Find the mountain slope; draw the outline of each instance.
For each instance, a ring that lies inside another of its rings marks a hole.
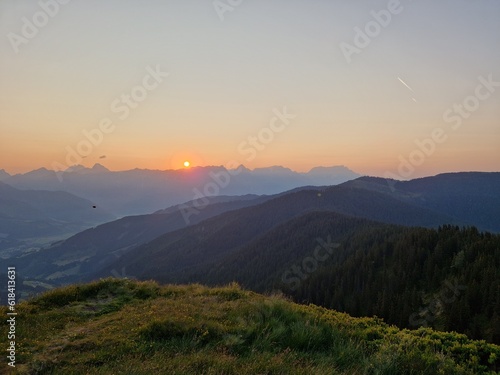
[[[297,305],[277,296],[267,297],[242,290],[236,285],[213,289],[198,285],[161,287],[151,282],[140,283],[127,280],[109,279],[94,283],[58,289],[19,305],[15,308],[23,322],[16,327],[16,373],[99,374],[120,374],[124,373],[145,374],[157,373],[174,374],[308,374],[492,374],[500,368],[500,347],[482,342],[469,340],[465,336],[453,333],[441,333],[426,329],[415,331],[399,330],[373,318],[353,318],[345,314],[313,306]],[[9,325],[0,325],[1,347],[10,348],[5,340]],[[0,371],[9,371],[5,357]],[[7,310],[1,307],[0,312],[5,316]]]
[[[461,230],[457,227],[445,226],[438,230],[390,225],[330,212],[311,212],[299,216],[278,225],[260,236],[248,235],[248,240],[238,238],[247,236],[242,230],[235,232],[222,228],[214,237],[208,221],[201,223],[196,232],[177,231],[130,252],[118,260],[113,266],[141,279],[151,279],[171,283],[201,282],[213,286],[235,281],[250,289],[261,292],[280,290],[300,302],[313,303],[347,312],[356,316],[377,315],[401,327],[414,328],[423,324],[444,330],[453,330],[467,334],[474,338],[500,343],[500,236],[479,232],[474,228]],[[453,303],[435,305],[443,292],[447,301],[453,292]],[[455,285],[450,291],[446,285]]]
[[[500,172],[462,172],[460,173],[448,173],[430,177],[416,179],[408,181],[398,181],[369,177],[364,177],[344,183],[344,186],[380,192],[396,198],[400,200],[420,207],[444,214],[451,217],[454,221],[476,226],[481,229],[500,233],[500,181]]]
[[[166,234],[148,243],[132,250],[103,271],[106,275],[112,268],[119,269],[126,268],[135,276],[160,277],[169,278],[172,272],[180,274],[183,268],[199,267],[204,264],[210,264],[236,252],[240,248],[263,235],[274,227],[302,214],[318,210],[329,211],[376,220],[388,223],[399,223],[407,225],[420,225],[435,226],[452,221],[449,217],[406,203],[382,193],[343,186],[337,186],[320,191],[314,190],[299,191],[278,197],[258,205],[225,213],[190,227]],[[102,272],[97,274],[103,276]]]
[[[24,272],[32,279],[44,280],[57,285],[81,279],[89,273],[94,273],[114,261],[129,250],[154,239],[161,235],[199,222],[225,212],[257,204],[271,198],[264,196],[245,196],[243,197],[215,197],[211,201],[215,202],[195,211],[198,212],[189,217],[189,224],[185,219],[182,210],[194,209],[194,202],[190,202],[159,211],[155,214],[126,217],[88,229],[37,252],[12,261],[16,265],[23,268]]]
[[[12,176],[3,169],[0,169],[0,181],[3,181],[10,177]]]
[[[278,225],[298,215],[315,210],[326,210],[370,219],[382,222],[433,227],[448,223],[461,225],[477,223],[466,215],[459,215],[443,208],[444,212],[439,212],[426,206],[423,193],[413,192],[412,182],[396,183],[397,190],[391,190],[385,179],[361,178],[341,185],[325,188],[300,189],[282,194],[276,197],[264,197],[260,200],[250,200],[252,196],[248,197],[241,204],[228,202],[223,205],[210,205],[206,208],[193,210],[194,214],[189,214],[189,221],[194,224],[227,211],[263,203],[257,207],[245,209],[222,215],[214,221],[203,224],[204,232],[197,233],[195,228],[173,235],[179,237],[186,236],[186,244],[200,254],[215,256],[214,247],[223,254],[226,250],[230,252]],[[31,264],[36,268],[29,268],[32,277],[45,278],[56,272],[60,282],[70,282],[89,271],[96,271],[114,260],[125,252],[149,241],[161,235],[186,226],[185,216],[181,218],[180,206],[157,212],[166,213],[170,216],[146,215],[122,219],[79,234],[46,250],[43,255],[36,255]],[[426,179],[428,187],[426,192],[440,192],[442,176]],[[473,200],[485,202],[490,200],[494,203],[498,196],[490,197],[496,192],[490,188],[487,192],[482,190]],[[159,238],[148,247],[160,252],[163,242],[172,242],[173,239]],[[463,178],[473,180],[485,177],[490,178],[489,174],[464,174]],[[149,263],[148,259],[141,260],[143,251],[138,248],[134,263]],[[462,196],[447,189],[447,197],[459,196],[452,203],[460,205]],[[105,272],[120,270],[127,265],[127,260],[111,267]],[[76,263],[81,263],[82,256],[86,263],[82,264],[83,268],[75,268]],[[216,202],[224,197],[211,197],[208,202]],[[490,213],[497,209],[493,203],[489,209]],[[23,259],[21,263],[25,266],[30,259]],[[50,262],[56,259],[60,262],[52,266]],[[194,208],[195,202],[191,202],[186,207]],[[464,190],[459,184],[451,184],[458,188]],[[182,253],[184,245],[177,245]],[[235,239],[232,243],[228,242],[228,238]],[[474,184],[482,184],[481,179]],[[224,239],[222,245],[218,239]],[[492,174],[496,179],[499,174]],[[198,254],[197,259],[204,259]],[[64,264],[62,270],[61,260]]]
[[[355,316],[378,316],[390,323],[402,328],[412,328],[427,326],[440,330],[464,333],[470,338],[481,339],[500,344],[500,235],[478,232],[475,227],[461,229],[453,226],[444,226],[437,230],[420,228],[374,228],[357,234],[341,244],[338,254],[329,258],[317,270],[302,278],[296,272],[286,277],[283,290],[297,301],[312,303],[346,312]],[[260,259],[262,264],[267,259]]]
[[[18,259],[12,259],[11,262],[23,268],[30,279],[42,281],[46,284],[59,285],[79,281],[85,278],[89,278],[127,252],[162,235],[200,222],[223,213],[259,204],[289,193],[285,192],[274,196],[258,196],[254,195],[236,196],[223,196],[211,197],[200,206],[198,200],[188,202],[161,210],[153,214],[126,217],[88,229],[66,239],[56,242],[45,248]],[[105,269],[110,272],[105,276],[120,274],[121,268]],[[319,187],[294,188],[293,192],[308,190],[321,190]],[[33,292],[28,289],[22,292],[26,294]]]
[[[113,219],[112,215],[99,208],[93,208],[93,203],[89,201],[65,192],[57,191],[23,190],[16,189],[0,181],[0,249],[4,252],[13,247],[19,247],[25,239],[65,235],[69,235],[80,231],[92,225]]]

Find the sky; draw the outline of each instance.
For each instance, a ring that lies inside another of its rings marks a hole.
[[[316,166],[344,165],[362,174],[408,179],[454,171],[500,171],[500,2],[496,0],[343,1],[321,0],[150,0],[146,1],[116,0],[4,0],[0,4],[0,168],[14,175],[42,167],[59,171],[77,163],[90,167],[98,162],[113,170],[141,169],[181,169],[187,159],[192,166],[223,165],[230,168],[242,163],[249,168],[282,165],[297,171],[306,171]]]

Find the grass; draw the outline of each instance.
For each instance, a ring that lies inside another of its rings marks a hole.
[[[494,374],[500,367],[500,347],[480,341],[470,340],[464,335],[422,329],[414,331],[400,330],[375,318],[357,318],[315,306],[298,305],[278,296],[265,296],[242,290],[235,284],[220,288],[208,288],[200,285],[160,286],[153,282],[140,282],[121,279],[106,279],[98,282],[56,289],[17,305],[17,365],[14,373],[25,374],[290,374]],[[6,346],[7,328],[5,323],[0,328],[1,347]],[[6,359],[0,365],[0,372],[8,372]],[[8,312],[2,307],[3,317]]]

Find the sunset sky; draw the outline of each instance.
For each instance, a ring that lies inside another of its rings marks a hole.
[[[88,168],[98,162],[113,170],[140,168],[179,169],[187,159],[192,166],[227,165],[231,160],[251,168],[280,165],[304,172],[315,166],[345,165],[359,173],[382,176],[388,172],[407,179],[451,171],[500,171],[500,2],[496,0],[420,0],[416,1],[266,0],[150,0],[146,1],[116,0],[43,0],[39,1],[3,0],[0,4],[0,167],[13,175],[42,167],[66,166],[75,159]],[[400,173],[402,157],[413,167],[410,172]]]

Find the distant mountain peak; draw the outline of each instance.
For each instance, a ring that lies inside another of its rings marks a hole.
[[[10,177],[12,176],[3,169],[0,169],[0,181],[2,181]]]
[[[237,168],[233,169],[241,172],[252,172],[247,167],[242,164],[240,164]]]
[[[52,176],[54,172],[47,169],[48,168],[43,167],[26,173],[25,172],[24,176],[28,176],[31,178],[43,179]]]
[[[102,165],[103,164],[97,163],[92,167],[92,171],[101,172],[109,172],[110,170]]]
[[[84,174],[95,173],[99,173],[110,172],[110,170],[105,167],[101,164],[100,163],[96,163],[92,168],[88,168],[84,166],[79,164],[68,167],[65,172],[70,172]]]

